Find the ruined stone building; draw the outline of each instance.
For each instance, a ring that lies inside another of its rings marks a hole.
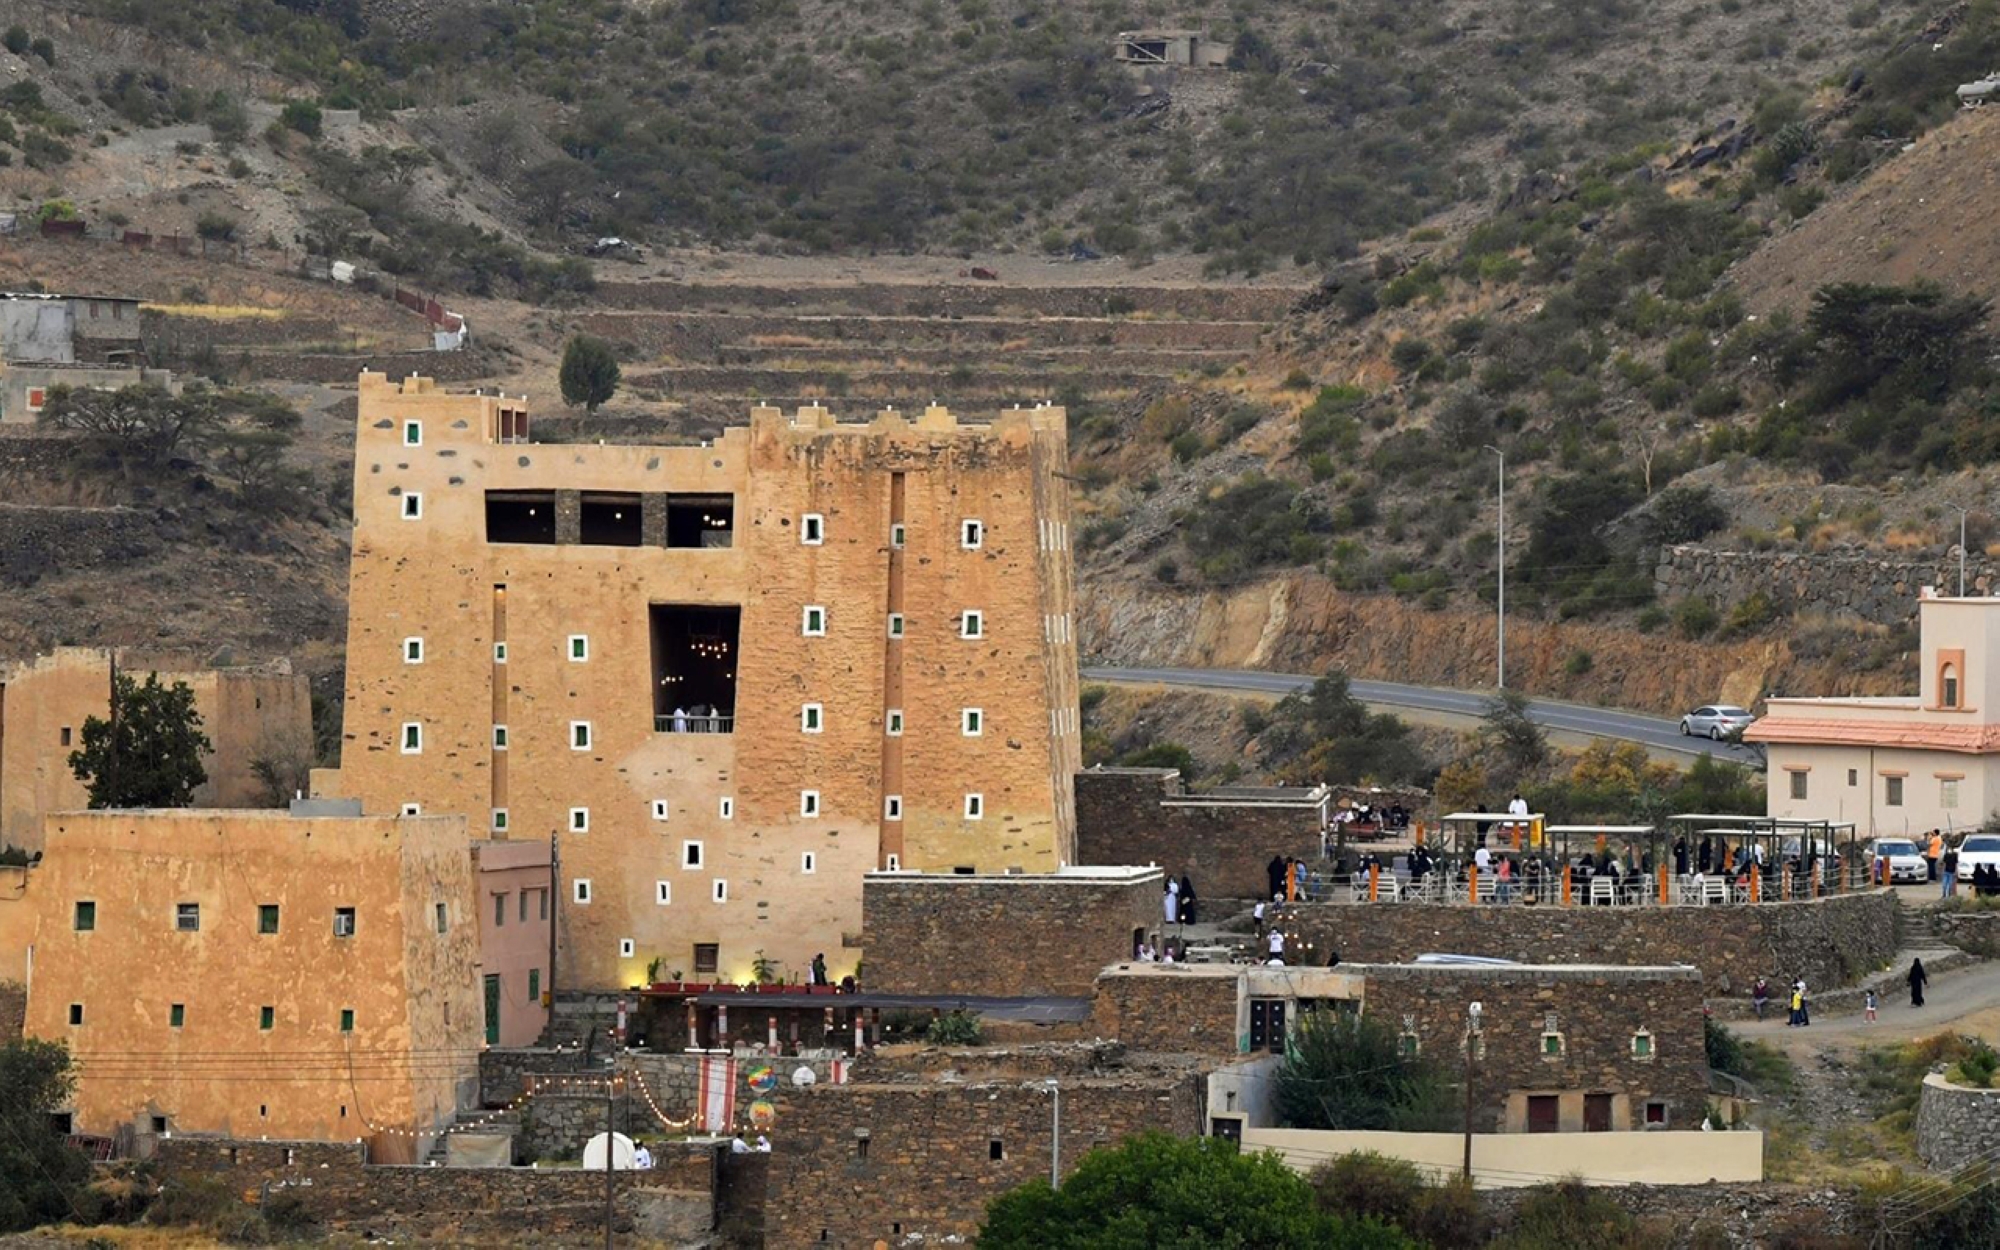
[[[206,807],[249,807],[274,802],[252,766],[260,757],[309,763],[313,749],[309,682],[283,662],[254,667],[222,668],[199,665],[187,657],[155,656],[99,648],[63,647],[31,661],[0,668],[0,843],[32,852],[40,849],[44,815],[86,807],[88,795],[67,761],[80,744],[85,719],[109,717],[113,668],[140,681],[155,673],[162,684],[187,683],[214,749],[203,762],[209,781],[194,794],[195,805]]]
[[[67,1114],[75,1131],[94,1134],[198,1132],[233,1136],[370,1142],[376,1161],[411,1161],[476,1093],[483,1020],[475,984],[480,942],[473,862],[462,817],[306,817],[279,811],[156,810],[65,813],[48,819],[46,855],[26,891],[37,923],[30,958],[26,1035],[65,1042],[78,1064],[79,1081]]]
[[[942,407],[841,425],[825,409],[753,409],[748,423],[703,446],[533,445],[522,400],[438,392],[429,380],[364,374],[360,386],[343,767],[315,777],[316,793],[359,798],[370,814],[460,812],[497,838],[560,838],[561,986],[620,987],[641,980],[655,959],[662,978],[747,980],[760,959],[780,978],[801,977],[817,952],[837,978],[858,960],[862,875],[881,868],[1047,872],[1075,859],[1069,780],[1080,758],[1064,413],[1056,408],[1010,409],[988,424],[962,424]]]

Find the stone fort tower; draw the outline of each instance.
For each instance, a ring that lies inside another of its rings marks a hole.
[[[496,837],[560,841],[559,982],[566,988],[633,985],[657,956],[662,978],[747,980],[759,955],[793,978],[821,951],[836,978],[857,963],[862,874],[882,868],[1046,872],[1074,859],[1072,776],[1080,761],[1064,411],[1051,407],[1007,410],[989,425],[961,424],[943,408],[840,425],[824,409],[752,409],[749,423],[702,447],[530,444],[524,400],[439,392],[429,379],[360,378],[342,768],[315,778],[318,793],[361,799],[368,813],[462,813]]]

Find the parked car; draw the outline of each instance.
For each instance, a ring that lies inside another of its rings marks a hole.
[[[1748,728],[1757,718],[1746,709],[1732,705],[1704,705],[1685,715],[1680,722],[1680,733],[1685,736],[1704,736],[1714,740],[1721,740]]]
[[[1928,864],[1914,842],[1907,839],[1881,838],[1872,843],[1871,853],[1873,860],[1882,864],[1885,877],[1892,884],[1900,882],[1925,882],[1928,878]]]
[[[2000,870],[2000,835],[1990,834],[1973,834],[1965,837],[1958,847],[1958,862],[1957,873],[1959,881],[1969,881],[1974,870],[1982,864],[1990,869]]]

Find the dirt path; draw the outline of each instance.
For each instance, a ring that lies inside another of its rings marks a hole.
[[[1877,1021],[1869,1023],[1860,1009],[1835,1015],[1816,1014],[1810,1027],[1793,1029],[1785,1023],[1785,1011],[1776,1000],[1766,1021],[1732,1023],[1731,1028],[1744,1038],[1770,1042],[1796,1057],[1838,1045],[1845,1049],[1894,1043],[1929,1036],[1949,1028],[2000,1042],[2000,962],[1989,962],[1939,975],[1930,982],[1924,1008],[1912,1008],[1900,981],[1896,986],[1898,992],[1881,996]]]

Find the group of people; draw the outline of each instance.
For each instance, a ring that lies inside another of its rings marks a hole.
[[[1197,924],[1198,901],[1193,883],[1187,874],[1183,873],[1177,880],[1170,873],[1163,884],[1163,917],[1166,925]]]
[[[1309,897],[1314,884],[1310,869],[1304,860],[1293,856],[1274,855],[1267,864],[1268,893],[1285,901],[1297,901]]]
[[[1927,878],[1940,884],[1941,898],[1955,897],[1960,875],[1960,858],[1958,849],[1948,841],[1941,831],[1933,829],[1926,839],[1918,840],[1927,865]],[[2000,895],[2000,869],[1981,862],[1966,879],[1976,896]],[[1888,878],[1887,864],[1878,859],[1875,869],[1875,879],[1879,882]]]
[[[1810,1023],[1810,1003],[1805,981],[1801,978],[1794,980],[1788,991],[1788,1027],[1808,1027]],[[1928,983],[1928,974],[1919,957],[1914,959],[1904,978],[1909,989],[1912,1008],[1922,1008],[1925,1004],[1924,994]],[[1756,1018],[1762,1021],[1772,995],[1767,979],[1758,977],[1752,987],[1751,996]],[[1877,1019],[1878,1002],[1875,990],[1870,988],[1864,991],[1863,1009],[1865,1020],[1872,1023]]]

